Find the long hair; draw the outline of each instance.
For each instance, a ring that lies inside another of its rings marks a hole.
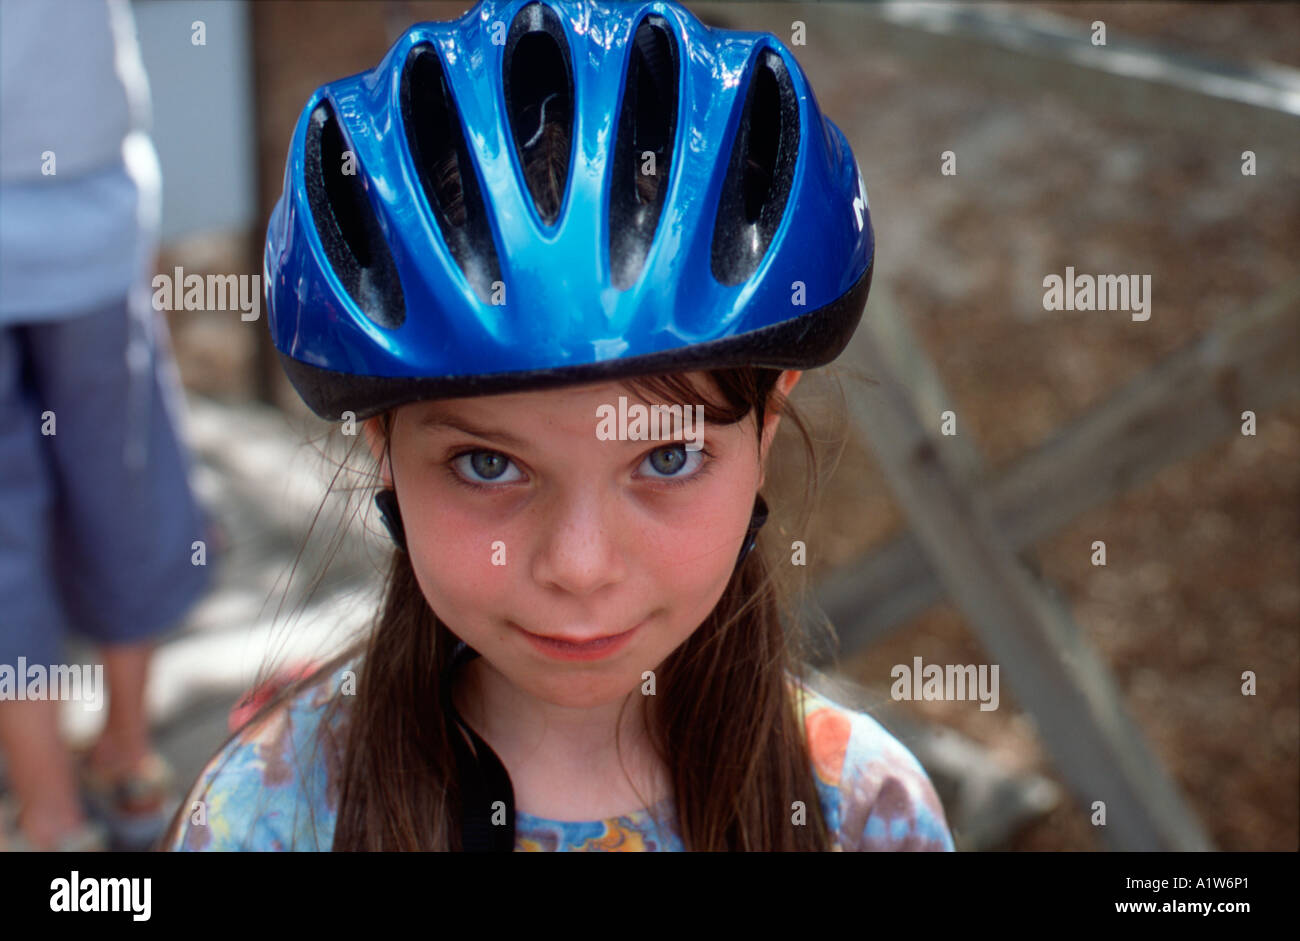
[[[715,609],[656,672],[656,696],[647,697],[645,720],[649,742],[670,772],[678,836],[690,851],[809,851],[829,849],[831,842],[791,684],[805,682],[805,664],[816,640],[782,624],[781,611],[788,598],[781,579],[765,558],[760,545],[735,569]],[[369,635],[273,697],[244,724],[245,730],[358,655],[362,657],[355,696],[333,696],[326,710],[346,709],[343,741],[328,745],[336,764],[331,790],[339,799],[333,850],[459,850],[461,805],[452,743],[441,707],[443,672],[459,640],[427,604],[406,552],[394,548],[385,577],[381,604]],[[764,416],[777,411],[800,432],[813,472],[804,479],[810,488],[817,479],[817,457],[806,423],[775,386],[780,370],[745,367],[707,371],[717,397],[704,395],[705,422],[730,425],[754,415],[761,445]],[[682,374],[665,374],[625,380],[630,391],[671,404],[699,403],[702,393]],[[557,182],[554,162],[568,152],[562,125],[549,123],[524,168],[529,177]],[[460,190],[456,166],[443,166],[436,177],[449,196]],[[172,822],[169,844],[187,811],[183,805]],[[380,418],[385,438],[391,427],[391,411]],[[802,826],[791,818],[800,804],[806,813]],[[549,194],[557,206],[563,193]]]

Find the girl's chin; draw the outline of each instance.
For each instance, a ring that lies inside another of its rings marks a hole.
[[[557,707],[587,709],[618,703],[630,694],[641,695],[643,670],[630,667],[625,663],[618,665],[602,662],[574,664],[557,663],[552,665],[522,664],[515,660],[510,669],[497,671],[513,686],[523,694]]]

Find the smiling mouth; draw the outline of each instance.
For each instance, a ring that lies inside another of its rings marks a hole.
[[[625,648],[646,622],[648,617],[631,629],[618,634],[582,638],[540,635],[528,631],[513,622],[506,622],[524,637],[536,651],[550,658],[569,661],[591,661],[613,656]]]
[[[569,637],[558,635],[540,635],[522,628],[513,622],[508,622],[513,626],[533,638],[537,640],[562,646],[584,649],[594,648],[619,639],[635,631],[636,627],[617,634],[595,636],[591,637]]]

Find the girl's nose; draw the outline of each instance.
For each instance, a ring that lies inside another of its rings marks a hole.
[[[626,570],[623,546],[628,545],[615,498],[588,488],[583,492],[557,496],[544,515],[540,540],[533,559],[533,575],[540,583],[559,588],[571,594],[585,596],[624,579]]]

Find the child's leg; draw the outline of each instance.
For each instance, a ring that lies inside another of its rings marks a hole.
[[[38,849],[53,848],[61,838],[75,831],[85,824],[72,762],[59,733],[59,702],[55,700],[0,701],[0,742],[8,761],[8,774],[14,798],[22,809],[18,822],[24,835]]]
[[[166,813],[168,768],[152,750],[145,704],[147,671],[153,643],[174,626],[206,589],[215,555],[210,546],[208,520],[188,484],[189,459],[176,426],[183,401],[170,352],[166,321],[151,308],[147,289],[85,316],[32,328],[32,359],[43,396],[59,413],[59,435],[49,441],[59,480],[54,532],[55,573],[71,629],[95,641],[104,666],[109,706],[106,728],[91,757],[87,780],[97,811],[113,829],[115,841],[133,843],[144,840],[153,817]]]
[[[105,682],[110,692],[106,722],[101,734],[90,754],[92,765],[111,776],[126,768],[139,764],[150,752],[151,748],[145,701],[148,668],[153,648],[151,640],[134,644],[105,646],[99,651],[105,667]]]
[[[63,621],[54,584],[50,576],[50,521],[54,472],[47,461],[41,428],[58,431],[42,418],[43,407],[29,382],[24,327],[0,327],[0,606],[0,663],[18,673],[20,667],[38,666],[44,672],[62,660]],[[20,820],[25,837],[39,848],[49,847],[84,824],[71,758],[59,735],[59,701],[0,699],[0,747],[5,755],[13,800],[23,809]]]

